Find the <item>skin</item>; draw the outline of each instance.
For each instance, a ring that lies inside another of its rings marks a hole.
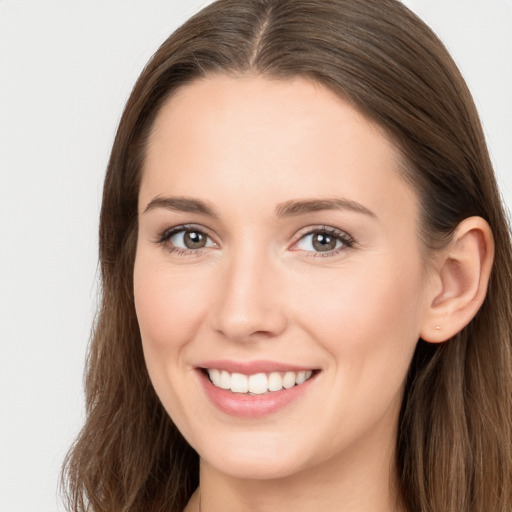
[[[324,87],[303,79],[279,81],[253,76],[235,78],[218,75],[182,87],[160,110],[149,142],[139,195],[139,229],[134,278],[135,302],[148,371],[157,393],[170,416],[201,458],[200,487],[202,511],[238,511],[327,510],[368,512],[400,510],[394,495],[396,477],[393,465],[397,423],[406,374],[418,338],[428,331],[442,340],[432,316],[433,303],[439,311],[446,291],[439,273],[426,265],[418,231],[418,198],[398,172],[399,153],[380,128]],[[280,411],[258,418],[238,418],[220,411],[205,394],[195,369],[203,361],[213,359],[240,361],[268,360],[320,370],[303,395]],[[275,210],[289,201],[342,198],[364,208],[329,208],[278,217]],[[171,228],[190,224],[208,234],[208,244],[200,249],[183,248],[181,234],[162,242],[162,234]],[[353,245],[339,241],[337,249],[326,252],[315,251],[310,233],[327,226],[349,235]],[[162,197],[184,197],[206,202],[217,214],[181,211],[150,202]],[[480,254],[479,236],[465,237],[466,243]],[[186,510],[198,510],[200,494],[196,492]],[[442,339],[450,335],[450,326],[444,323]]]

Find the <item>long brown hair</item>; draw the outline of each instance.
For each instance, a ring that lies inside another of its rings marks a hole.
[[[477,214],[487,220],[493,231],[496,247],[495,264],[485,304],[467,328],[446,343],[434,346],[419,340],[409,373],[397,436],[397,465],[403,503],[410,512],[483,511],[508,512],[512,511],[512,409],[511,306],[512,272],[510,235],[476,109],[462,77],[441,42],[426,25],[396,0],[220,0],[203,9],[166,40],[143,70],[125,107],[111,154],[104,189],[100,229],[102,300],[90,347],[86,377],[86,423],[67,458],[64,471],[69,509],[75,511],[141,512],[181,511],[198,483],[198,457],[181,436],[157,399],[146,371],[134,306],[132,283],[137,229],[137,201],[141,168],[152,123],[162,104],[180,86],[214,73],[241,74],[254,73],[280,80],[300,75],[326,85],[384,128],[403,155],[403,174],[416,190],[421,202],[421,228],[426,250],[433,250],[445,244],[461,219]]]

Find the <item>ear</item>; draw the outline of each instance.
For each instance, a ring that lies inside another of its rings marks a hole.
[[[426,342],[437,343],[446,341],[462,330],[474,317],[483,303],[486,295],[494,257],[494,242],[491,229],[486,221],[480,217],[470,217],[461,222],[458,226],[449,245],[436,255],[434,269],[430,278],[429,295],[427,299],[427,310],[424,316],[420,335]]]

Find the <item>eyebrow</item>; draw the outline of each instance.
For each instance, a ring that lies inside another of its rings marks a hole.
[[[376,217],[375,213],[356,201],[336,197],[336,198],[301,200],[293,200],[284,202],[276,208],[276,217],[283,217],[298,216],[318,211],[329,210],[347,210],[377,218]]]
[[[292,200],[279,204],[276,208],[275,213],[278,218],[299,216],[314,212],[326,210],[347,210],[377,218],[376,215],[370,210],[361,204],[355,201],[337,197],[335,198],[296,200]],[[220,218],[214,207],[201,200],[185,197],[165,197],[157,196],[151,200],[145,208],[144,213],[159,208],[183,212],[196,213],[215,218]]]
[[[215,218],[219,217],[214,208],[205,202],[200,200],[184,197],[165,197],[157,196],[151,200],[145,208],[144,213],[148,212],[157,208],[162,208],[170,210],[177,211],[201,214]]]

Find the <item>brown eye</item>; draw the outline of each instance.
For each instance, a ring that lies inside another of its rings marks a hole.
[[[216,247],[216,245],[206,233],[198,229],[190,228],[178,228],[166,234],[165,233],[159,242],[164,243],[171,249],[176,249],[193,251],[211,247]]]
[[[319,252],[322,252],[334,250],[336,248],[338,240],[333,236],[329,234],[323,233],[316,233],[312,235],[312,245],[315,250]]]
[[[183,242],[185,246],[189,249],[198,249],[202,248],[206,246],[207,238],[203,233],[196,231],[185,231],[183,238]]]
[[[328,227],[310,231],[301,237],[294,245],[295,250],[299,249],[299,250],[311,253],[313,255],[322,253],[324,255],[336,255],[342,250],[353,246],[353,239],[347,233],[337,229]]]

